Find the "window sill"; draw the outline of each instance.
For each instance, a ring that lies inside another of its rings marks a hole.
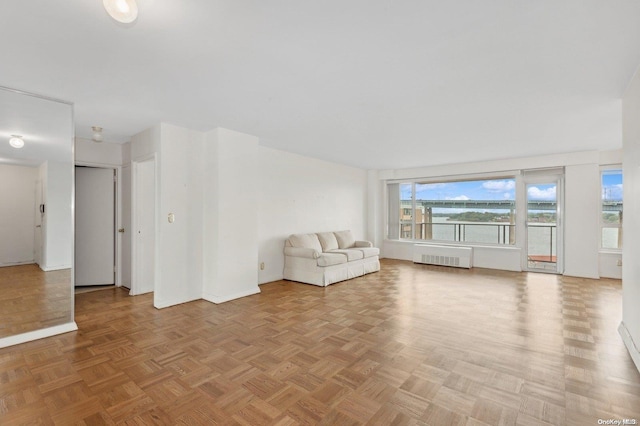
[[[488,249],[511,250],[521,250],[521,248],[515,245],[506,245],[488,244],[465,242],[457,242],[443,241],[431,240],[427,241],[423,240],[405,240],[385,239],[384,243],[404,245],[413,245],[418,244],[439,246],[462,247],[468,247]]]
[[[599,254],[622,255],[622,249],[599,249]]]

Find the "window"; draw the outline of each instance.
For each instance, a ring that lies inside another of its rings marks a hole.
[[[623,196],[622,170],[618,168],[604,169],[601,174],[601,197],[602,201],[601,206],[600,224],[601,230],[601,247],[604,249],[611,249],[618,250],[622,248]]]
[[[515,179],[511,177],[497,179],[425,182],[392,183],[388,185],[389,203],[389,223],[388,238],[395,239],[426,240],[510,245],[515,243]]]

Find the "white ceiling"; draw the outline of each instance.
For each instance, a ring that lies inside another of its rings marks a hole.
[[[291,1],[273,0],[201,0],[177,1],[139,0],[139,20],[131,26],[118,25],[106,15],[101,0],[1,0],[0,5],[0,50],[3,54],[0,84],[75,102],[76,135],[89,138],[92,124],[104,127],[106,141],[123,143],[132,135],[162,121],[204,131],[219,126],[259,136],[263,145],[364,168],[398,168],[595,149],[621,148],[620,97],[640,62],[640,2],[635,0],[485,0],[429,1],[357,0]]]

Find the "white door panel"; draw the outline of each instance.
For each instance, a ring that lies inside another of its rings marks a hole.
[[[120,255],[121,275],[121,280],[122,286],[130,289],[132,280],[131,273],[131,241],[132,235],[131,208],[131,168],[128,166],[121,168],[122,208],[122,226],[123,232],[119,234],[121,239],[121,251]]]
[[[75,208],[75,286],[103,285],[114,284],[115,246],[115,203],[114,170],[88,167],[76,167]]]
[[[136,163],[134,170],[135,176],[135,199],[134,209],[135,227],[134,231],[135,249],[135,261],[133,267],[134,280],[132,286],[131,293],[135,295],[154,291],[155,279],[155,160],[148,160]]]

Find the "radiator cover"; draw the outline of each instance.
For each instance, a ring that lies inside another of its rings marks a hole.
[[[472,268],[472,259],[473,249],[469,247],[444,246],[421,244],[415,244],[413,252],[413,262],[416,263],[465,268]]]

